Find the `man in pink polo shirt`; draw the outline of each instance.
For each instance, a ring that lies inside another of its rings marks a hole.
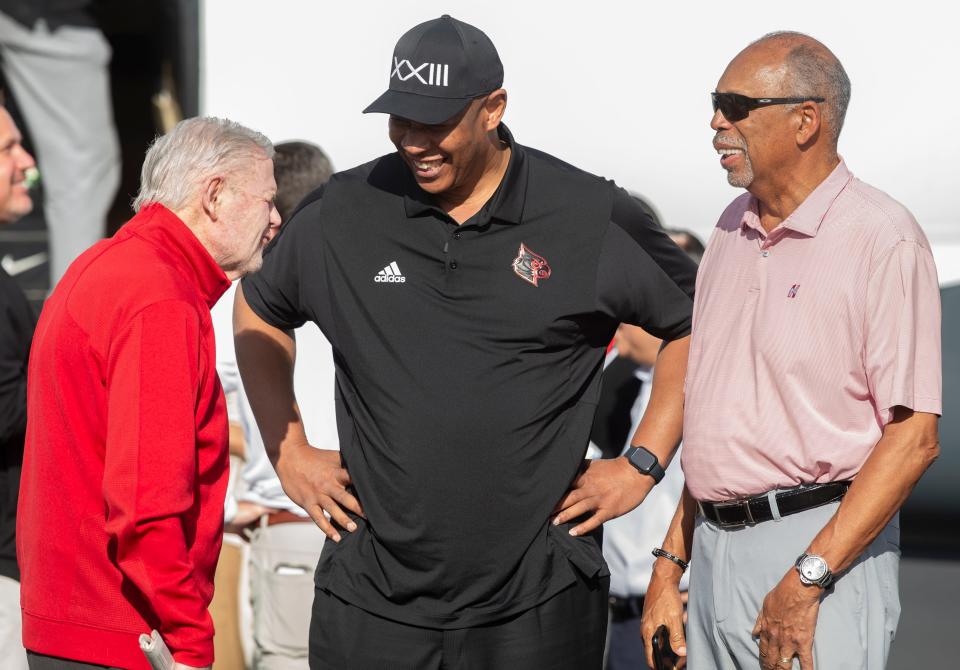
[[[850,93],[850,82],[839,60],[822,43],[797,33],[774,33],[748,46],[728,65],[713,94],[715,145],[731,185],[748,189],[722,213],[699,270],[686,386],[683,465],[687,487],[656,564],[648,591],[642,627],[646,643],[660,624],[669,626],[671,647],[688,655],[695,670],[746,668],[884,668],[898,620],[899,507],[938,452],[937,418],[941,410],[940,315],[937,277],[928,241],[910,213],[888,195],[854,178],[836,150]],[[689,626],[684,639],[678,582],[688,560],[691,564]]]

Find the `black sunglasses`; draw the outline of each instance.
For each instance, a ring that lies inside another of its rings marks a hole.
[[[747,118],[751,111],[765,106],[802,103],[807,101],[824,102],[826,98],[820,97],[796,97],[774,98],[753,98],[735,93],[721,93],[716,91],[711,93],[712,103],[714,113],[719,109],[728,122],[737,122]]]

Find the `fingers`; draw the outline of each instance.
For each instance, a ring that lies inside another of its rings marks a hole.
[[[669,641],[672,650],[679,656],[685,656],[687,652],[685,638],[684,629],[680,618],[673,618],[668,626],[670,633],[670,637]]]
[[[642,637],[644,645],[646,657],[647,665],[648,668],[652,668],[656,667],[654,662],[653,653],[653,648],[652,639],[654,631],[654,627],[647,628],[642,625]]]
[[[781,650],[774,659],[774,663],[773,667],[777,670],[790,670],[793,666],[794,657],[796,654],[792,651],[787,651]]]
[[[814,670],[814,664],[812,650],[812,646],[808,649],[802,650],[797,653],[800,662],[801,670]]]
[[[594,508],[585,500],[580,500],[566,507],[560,512],[556,516],[553,521],[554,525],[560,525],[578,517],[590,511]]]
[[[571,488],[556,505],[552,512],[554,514],[558,513],[579,501],[583,496],[582,492],[577,487],[579,481],[579,477],[573,484]]]
[[[307,507],[306,510],[315,523],[327,537],[335,542],[340,543],[341,537],[339,533],[325,516],[323,509],[318,503]]]
[[[324,510],[329,514],[332,521],[336,523],[339,527],[343,528],[350,532],[355,531],[357,527],[354,521],[350,518],[333,497],[327,496],[321,496],[321,504]],[[353,497],[345,493],[346,496]]]
[[[358,499],[351,493],[345,489],[336,489],[327,494],[338,504],[358,515],[365,518],[363,511]],[[352,528],[353,522],[342,524],[344,528],[352,532],[356,528]],[[332,512],[328,508],[327,512]]]
[[[598,511],[581,523],[570,530],[569,534],[573,536],[578,536],[586,534],[594,530],[613,517],[613,515],[603,511]]]
[[[345,468],[341,467],[334,472],[334,479],[344,487],[350,486],[353,483],[348,471]]]
[[[658,618],[654,616],[648,616],[646,604],[644,614],[641,620],[641,637],[643,641],[646,655],[647,665],[650,669],[656,667],[654,662],[653,653],[653,637],[655,632],[658,627]]]

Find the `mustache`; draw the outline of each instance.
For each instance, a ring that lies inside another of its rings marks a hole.
[[[747,146],[745,141],[741,138],[734,136],[725,136],[718,132],[715,136],[713,143],[714,148],[718,150],[722,148],[730,148],[746,150]]]

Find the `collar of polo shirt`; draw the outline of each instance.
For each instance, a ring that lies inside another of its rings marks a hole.
[[[827,178],[822,181],[807,197],[775,230],[782,228],[788,229],[810,237],[815,237],[830,206],[851,179],[852,175],[841,158],[840,162]],[[759,215],[759,203],[755,196],[751,195],[750,200],[741,220],[741,225],[759,231],[762,235],[767,236],[761,225]]]

